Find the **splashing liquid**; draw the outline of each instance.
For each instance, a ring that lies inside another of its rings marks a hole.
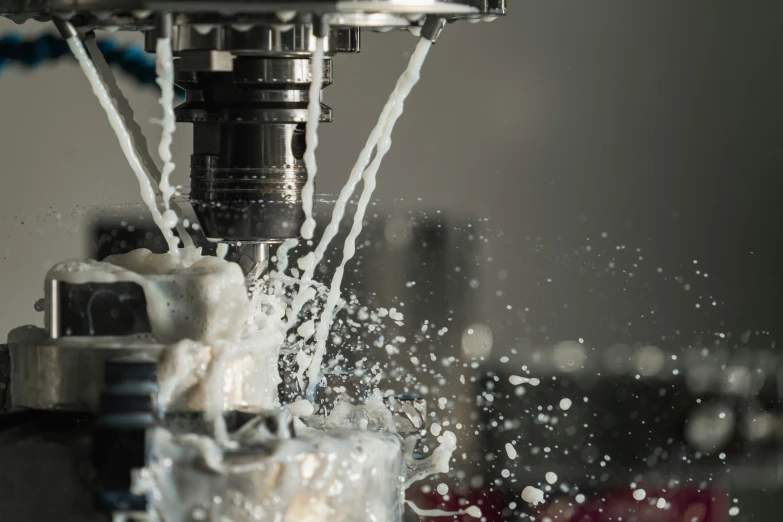
[[[334,205],[330,222],[325,229],[321,239],[314,251],[299,259],[298,266],[303,272],[300,278],[304,286],[312,279],[315,269],[322,260],[331,242],[337,234],[341,222],[345,214],[347,205],[370,161],[372,154],[381,138],[390,115],[400,99],[400,78],[383,109],[375,126],[371,132],[345,184],[342,188]],[[288,324],[289,330],[296,323],[299,313],[308,301],[304,295],[296,294],[293,299]],[[419,71],[430,46],[419,44],[417,51],[411,59],[406,71],[415,68]],[[277,259],[281,258],[280,250]]]
[[[82,42],[78,36],[74,36],[67,39],[68,44],[89,82],[93,92],[107,115],[110,124],[117,137],[122,150],[139,183],[142,200],[150,211],[154,221],[161,231],[168,245],[170,253],[178,255],[178,240],[174,235],[156,204],[156,194],[152,184],[133,145],[132,139],[128,130],[123,121],[115,104],[88,55]]]
[[[163,216],[165,223],[169,229],[173,229],[178,221],[177,215],[171,207],[171,199],[175,192],[175,188],[170,184],[170,177],[176,166],[172,160],[171,146],[176,126],[174,110],[174,83],[173,58],[170,38],[158,38],[156,45],[156,67],[157,77],[156,81],[162,91],[159,101],[163,111],[163,117],[159,122],[162,128],[161,138],[158,149],[158,153],[163,163],[159,187],[163,202],[164,209]]]
[[[321,114],[321,93],[323,81],[325,42],[325,37],[317,37],[316,45],[312,60],[312,79],[309,91],[308,114],[308,121],[306,127],[306,150],[304,156],[304,160],[307,172],[307,181],[302,190],[302,205],[305,216],[305,220],[301,228],[301,235],[303,239],[308,240],[312,239],[315,229],[315,221],[313,217],[314,185],[317,172],[317,166],[315,152],[318,146],[318,130]]]
[[[160,362],[160,406],[165,410],[193,409],[193,400],[202,405],[208,419],[214,421],[214,438],[199,446],[199,458],[211,457],[219,468],[224,454],[239,444],[227,430],[222,415],[231,397],[250,398],[248,405],[255,409],[280,408],[276,389],[280,381],[277,364],[282,349],[296,348],[305,356],[303,345],[314,337],[315,348],[312,357],[297,357],[301,374],[308,373],[307,396],[311,401],[320,380],[327,339],[339,302],[345,265],[354,257],[363,219],[374,191],[381,162],[391,146],[391,136],[432,44],[421,40],[381,114],[336,203],[331,220],[314,252],[297,260],[302,273],[299,279],[284,276],[288,265],[288,250],[298,243],[294,240],[285,242],[277,251],[277,272],[270,277],[274,283],[271,295],[257,288],[248,295],[239,266],[216,257],[203,257],[193,246],[180,250],[171,229],[175,223],[162,214],[156,205],[153,185],[149,180],[118,111],[78,38],[72,38],[68,42],[106,113],[140,185],[142,198],[169,244],[170,254],[158,255],[142,250],[108,259],[106,263],[64,263],[55,268],[49,276],[68,281],[134,281],[143,287],[155,337],[168,345]],[[173,166],[170,149],[173,119],[170,74],[170,42],[158,42],[158,70],[162,89],[163,129],[159,153],[165,164],[160,183],[166,212],[170,211],[171,186],[169,180]],[[368,431],[368,419],[387,418],[377,430],[397,432],[378,390],[362,407],[340,402],[323,422],[325,429]],[[309,110],[311,123],[308,127],[308,186],[303,197],[307,218],[301,235],[312,238],[312,208],[317,124],[319,116],[324,43],[320,38],[315,53]],[[360,177],[365,182],[351,229],[344,244],[342,260],[327,288],[312,281],[313,273],[335,235]],[[440,444],[427,459],[405,461],[405,473],[394,475],[403,478],[405,487],[434,473],[446,473],[456,445],[455,433],[446,430],[437,437]],[[299,311],[318,296],[326,298],[318,322],[297,328],[300,343],[287,332],[298,323]],[[306,416],[313,413],[314,408],[299,400],[291,411]],[[460,512],[479,518],[482,512],[473,505]],[[293,292],[290,304],[285,299],[287,291]],[[295,498],[289,506],[302,505]],[[184,441],[175,446],[179,452]]]
[[[326,349],[326,342],[332,322],[332,315],[340,298],[341,286],[346,264],[355,256],[356,240],[361,232],[364,217],[376,185],[376,177],[382,161],[391,146],[391,137],[395,124],[402,114],[405,100],[419,80],[422,65],[432,45],[430,41],[421,39],[406,70],[398,81],[397,86],[389,102],[392,107],[384,122],[379,139],[375,158],[363,174],[364,187],[358,203],[352,226],[344,245],[342,262],[336,269],[332,279],[329,293],[315,334],[316,348],[308,369],[308,384],[307,395],[311,396],[320,379],[321,365]]]

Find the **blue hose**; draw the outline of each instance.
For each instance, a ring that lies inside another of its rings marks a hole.
[[[17,64],[29,69],[35,69],[45,62],[58,60],[64,56],[72,56],[69,49],[67,42],[58,36],[46,34],[34,40],[25,41],[19,34],[11,33],[0,38],[0,75],[7,67]],[[118,66],[142,85],[156,86],[155,59],[146,53],[141,45],[133,45],[119,48],[113,39],[98,40],[98,47],[104,55],[108,64]]]

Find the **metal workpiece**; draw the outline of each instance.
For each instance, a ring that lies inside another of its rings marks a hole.
[[[235,421],[235,433],[236,438],[244,438],[243,435],[250,434],[252,439],[262,438],[266,439],[289,440],[297,436],[295,417],[287,409],[282,409],[274,412],[267,412],[257,415],[251,415],[241,412],[232,412],[229,417],[233,416]]]
[[[151,327],[146,308],[147,304],[143,289],[138,284],[130,282],[72,284],[53,279],[48,282],[46,290],[46,302],[48,306],[46,315],[47,329],[52,339],[75,336],[119,336],[151,333]]]
[[[109,401],[114,406],[144,407],[143,412],[150,408],[145,399],[135,398],[128,403],[124,394],[134,396],[152,393],[157,386],[156,375],[158,361],[168,362],[166,347],[153,335],[144,292],[138,284],[126,282],[68,284],[52,279],[47,286],[46,329],[31,327],[18,328],[9,334],[8,353],[10,357],[10,372],[6,381],[10,379],[11,407],[15,409],[51,410],[75,412],[108,412]],[[226,409],[245,409],[253,411],[268,404],[263,392],[251,387],[238,387],[224,397]],[[184,386],[173,391],[169,408],[174,411],[204,411],[206,407],[203,394],[191,394],[191,388]],[[266,361],[250,358],[225,369],[228,375],[237,372],[250,378],[266,373]],[[263,256],[269,253],[262,248],[243,250],[245,258],[254,256],[251,262],[241,259],[258,278],[265,268]],[[208,361],[212,358],[211,346],[203,344],[193,356]],[[0,385],[3,381],[4,357],[0,348]],[[129,388],[126,381],[135,381],[137,385]]]
[[[7,344],[0,344],[0,412],[5,410],[8,397],[10,382],[11,365],[9,348]]]
[[[139,426],[148,427],[157,423],[159,415],[157,404],[158,380],[158,360],[138,353],[134,355],[115,357],[107,360],[104,365],[104,386],[102,391],[96,423],[102,427],[118,428],[135,427]]]

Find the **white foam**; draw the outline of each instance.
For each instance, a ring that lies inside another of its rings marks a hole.
[[[303,322],[297,329],[297,334],[302,338],[306,340],[310,338],[314,334],[315,330],[315,324],[313,319]]]
[[[511,443],[506,443],[505,445],[505,449],[507,454],[510,459],[516,459],[517,455],[517,451]]]
[[[555,484],[557,482],[558,478],[556,473],[552,472],[547,472],[545,476],[546,482],[551,485]]]
[[[275,255],[277,259],[276,264],[276,268],[278,275],[283,275],[286,271],[288,267],[288,254],[289,250],[296,247],[299,243],[298,239],[294,238],[288,238],[278,248]]]
[[[285,337],[280,327],[285,306],[273,296],[263,296],[267,303],[263,309],[250,301],[244,282],[244,275],[238,265],[209,256],[202,256],[198,250],[191,247],[174,254],[154,254],[145,249],[107,258],[104,262],[64,262],[53,267],[47,275],[47,282],[55,279],[72,284],[127,281],[136,283],[143,289],[153,335],[167,347],[160,361],[160,389],[159,406],[163,409],[206,409],[208,416],[219,422],[221,412],[231,404],[243,404],[254,411],[275,407],[278,403],[277,387],[280,382],[278,360]]]
[[[52,269],[47,277],[73,283],[129,281],[139,284],[144,292],[153,335],[167,345],[159,364],[160,386],[159,405],[162,410],[203,409],[215,423],[215,439],[190,434],[173,442],[171,434],[164,434],[160,448],[177,448],[179,458],[192,447],[207,466],[220,474],[233,472],[225,451],[242,443],[226,430],[221,414],[229,405],[244,400],[249,411],[279,408],[277,386],[281,382],[277,366],[281,348],[289,346],[285,334],[298,320],[298,311],[322,290],[311,279],[337,229],[360,176],[365,181],[351,229],[344,245],[342,261],[331,282],[319,322],[305,321],[296,331],[304,341],[315,335],[315,353],[300,350],[295,357],[302,375],[307,370],[309,396],[318,382],[332,319],[340,304],[340,288],[345,266],[353,257],[365,214],[375,188],[380,165],[391,144],[391,133],[403,110],[404,102],[419,78],[421,66],[432,43],[422,39],[388,101],[334,208],[331,222],[314,252],[297,261],[303,275],[297,280],[286,280],[287,250],[296,246],[295,240],[285,242],[277,251],[277,275],[272,296],[254,289],[249,296],[240,266],[215,257],[203,257],[193,246],[180,250],[172,229],[179,221],[170,201],[175,191],[169,179],[174,168],[170,147],[174,133],[172,64],[170,40],[158,40],[156,65],[163,112],[161,141],[158,151],[164,165],[159,185],[163,198],[163,212],[156,206],[154,189],[131,143],[128,130],[77,37],[68,41],[105,111],[140,185],[142,197],[169,244],[169,254],[157,255],[142,249],[101,262],[65,262]],[[457,437],[436,423],[430,430],[440,442],[427,459],[406,459],[404,473],[393,468],[400,461],[399,452],[372,451],[372,443],[363,441],[359,452],[349,452],[341,444],[340,451],[361,463],[370,461],[356,455],[368,452],[389,461],[372,469],[373,476],[382,475],[381,483],[398,480],[406,486],[431,475],[448,472]],[[358,406],[339,400],[321,427],[329,433],[369,430],[371,440],[385,439],[378,433],[386,433],[399,442],[393,418],[377,389],[366,404]],[[305,161],[309,176],[303,194],[306,219],[301,232],[305,239],[311,238],[315,228],[312,217],[317,139],[324,46],[323,39],[319,39],[314,58]],[[313,491],[308,491],[306,497],[293,497],[283,518],[306,518],[319,511],[311,503]],[[300,473],[291,484],[297,487],[315,473],[315,467],[292,462],[278,447],[272,457],[282,457]],[[312,417],[316,409],[310,401],[298,399],[287,410],[300,417]],[[159,492],[173,484],[160,482],[161,477],[147,477],[138,484],[154,484]],[[284,286],[300,285],[286,312]],[[307,429],[297,418],[301,433],[324,441],[324,431]],[[480,519],[482,510],[472,505],[461,512]],[[404,316],[394,308],[388,311],[389,318],[399,323]],[[381,511],[365,503],[364,519]],[[367,473],[353,469],[353,476],[361,480]],[[170,514],[186,506],[165,506]],[[443,483],[437,489],[445,495],[449,488]],[[301,455],[302,447],[293,448],[291,454]],[[342,488],[351,485],[343,479],[338,485]],[[376,156],[370,164],[373,149],[377,146]],[[150,473],[164,473],[162,466]],[[351,445],[359,439],[350,434]]]
[[[348,203],[357,185],[370,162],[374,150],[384,134],[385,127],[390,116],[400,100],[400,83],[405,75],[403,73],[382,110],[377,122],[372,130],[351,171],[349,177],[340,192],[333,208],[330,222],[325,229],[321,238],[312,255],[301,277],[302,284],[307,284],[313,276],[315,269],[323,258],[331,242],[337,234]],[[289,315],[289,329],[294,322],[302,308],[307,301],[300,295],[295,295],[291,307],[291,311]],[[414,67],[420,68],[423,62],[426,51],[421,50],[424,44],[420,43],[405,72]]]
[[[633,498],[638,501],[641,501],[645,499],[646,495],[646,491],[640,488],[633,491]]]
[[[457,440],[455,434],[450,431],[445,431],[439,439],[440,445],[433,452],[430,456],[424,459],[416,460],[410,459],[408,462],[408,477],[406,481],[406,487],[420,480],[437,473],[448,473],[449,469],[449,462],[453,453],[456,449]]]
[[[388,314],[391,319],[395,321],[403,321],[404,317],[402,313],[396,310],[396,308],[393,308],[389,309]]]

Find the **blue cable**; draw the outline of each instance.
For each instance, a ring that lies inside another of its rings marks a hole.
[[[9,33],[0,38],[0,75],[7,67],[17,64],[29,69],[35,69],[46,62],[58,60],[64,56],[72,56],[67,42],[58,36],[47,34],[41,36],[35,40],[26,41],[17,33]],[[156,81],[155,61],[153,57],[146,53],[141,45],[133,45],[126,47],[119,47],[113,39],[98,40],[98,46],[109,65],[116,65],[142,85],[157,87]]]

